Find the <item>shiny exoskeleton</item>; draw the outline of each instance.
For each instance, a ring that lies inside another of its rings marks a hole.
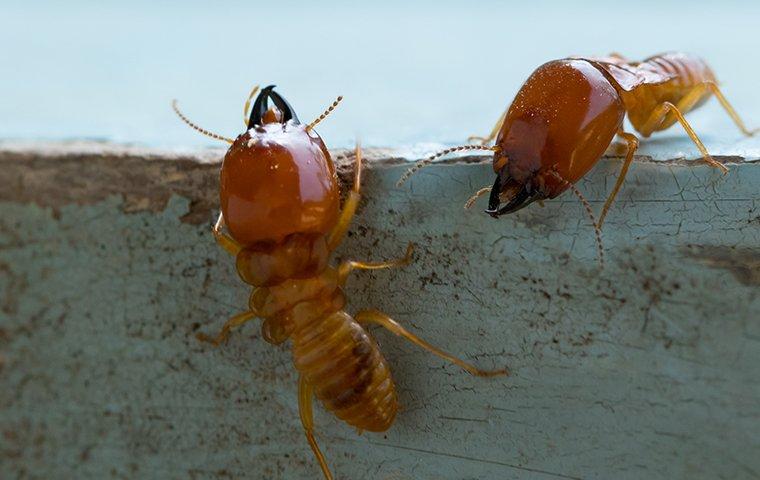
[[[218,345],[226,340],[231,330],[255,318],[262,318],[262,337],[273,345],[291,339],[294,364],[299,373],[299,410],[306,436],[326,479],[333,478],[313,435],[312,399],[314,395],[339,418],[360,430],[386,431],[393,422],[398,409],[398,401],[390,370],[377,345],[365,328],[369,324],[378,324],[475,375],[484,376],[506,374],[506,370],[482,371],[434,347],[410,333],[388,316],[376,310],[362,311],[353,316],[344,311],[345,299],[342,288],[353,269],[379,269],[406,265],[411,261],[412,249],[410,245],[404,258],[382,263],[344,262],[337,266],[329,265],[330,254],[342,241],[358,205],[361,179],[361,150],[356,147],[354,184],[341,210],[335,169],[326,146],[313,127],[333,110],[340,98],[321,116],[309,125],[302,125],[291,107],[271,86],[262,90],[254,102],[245,131],[233,140],[199,129],[180,114],[183,120],[203,133],[232,143],[222,163],[220,200],[222,210],[213,232],[220,245],[236,258],[237,270],[242,280],[253,287],[247,311],[231,318],[215,338],[200,334],[199,339]],[[245,111],[257,89],[253,89],[246,104]]]
[[[554,198],[570,188],[598,162],[617,134],[627,143],[627,154],[615,187],[604,205],[597,227],[601,226],[628,170],[638,144],[637,136],[623,131],[623,121],[626,114],[634,128],[644,137],[670,127],[677,121],[681,124],[709,164],[726,172],[727,168],[712,158],[684,117],[686,113],[703,104],[711,95],[715,95],[742,132],[747,135],[752,135],[718,88],[714,74],[702,59],[682,53],[664,53],[639,62],[631,62],[616,54],[599,58],[569,58],[548,62],[534,71],[518,92],[511,105],[501,117],[488,137],[470,137],[481,140],[482,144],[450,148],[423,161],[405,173],[402,182],[415,171],[443,154],[458,150],[477,149],[494,151],[493,167],[497,176],[492,187],[482,188],[476,196],[491,192],[486,212],[495,217],[516,211],[535,201]],[[495,146],[485,145],[495,138]]]

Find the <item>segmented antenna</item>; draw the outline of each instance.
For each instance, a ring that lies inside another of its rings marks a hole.
[[[315,120],[309,124],[306,128],[307,131],[311,130],[318,124],[326,118],[338,105],[342,100],[344,96],[338,96],[336,100]]]
[[[175,98],[172,102],[172,107],[174,111],[179,117],[179,118],[189,126],[202,134],[212,138],[226,142],[232,144],[233,140],[211,132],[204,129],[198,126],[192,122],[186,117],[181,113],[177,105],[177,101]]]
[[[247,129],[248,126],[250,105],[253,98],[259,90],[259,85],[255,85],[251,91],[244,105],[244,123]]]
[[[601,235],[601,230],[596,221],[591,207],[589,203],[575,185],[562,178],[557,172],[551,172],[553,176],[561,181],[566,186],[579,198],[592,222],[594,228],[598,252],[600,267],[604,269],[604,253]]]
[[[431,164],[435,159],[457,151],[476,150],[483,150],[496,152],[499,148],[496,146],[474,145],[465,145],[461,146],[453,147],[441,151],[425,159],[419,161],[405,172],[395,185],[398,187],[402,186],[406,181],[410,177],[419,170]]]
[[[489,186],[480,189],[467,200],[464,206],[464,209],[469,209],[473,206],[477,199],[486,194],[491,192],[492,188],[493,187]]]

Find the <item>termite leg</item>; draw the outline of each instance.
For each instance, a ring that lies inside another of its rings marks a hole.
[[[356,321],[361,324],[376,324],[385,328],[395,334],[404,338],[427,351],[460,367],[469,373],[475,376],[488,377],[492,376],[509,375],[508,369],[490,370],[492,371],[481,370],[474,366],[437,348],[408,331],[390,317],[376,310],[365,310],[357,313],[355,316]]]
[[[656,130],[664,130],[669,128],[679,120],[678,114],[665,104],[669,102],[664,102],[654,110],[641,130],[643,135],[648,136]],[[688,90],[674,107],[680,112],[688,112],[692,110],[696,104],[703,100],[708,96],[707,88],[705,83],[701,83]]]
[[[468,137],[468,141],[472,142],[473,141],[479,142],[480,144],[485,145],[495,139],[498,134],[501,127],[505,119],[509,109],[509,106],[501,115],[487,137],[476,136],[472,136]]]
[[[601,229],[606,216],[613,202],[623,183],[633,159],[635,152],[638,147],[639,141],[635,135],[619,130],[617,134],[624,139],[627,144],[627,153],[621,169],[618,175],[615,186],[606,201],[601,212],[597,226]]]
[[[348,261],[342,262],[338,268],[338,279],[340,285],[344,285],[348,276],[354,269],[365,270],[370,270],[402,267],[411,264],[414,248],[414,244],[410,242],[407,247],[407,249],[404,257],[384,262],[368,262]]]
[[[242,246],[230,236],[223,232],[224,222],[223,214],[220,213],[216,223],[212,228],[212,232],[218,244],[225,250],[232,255],[235,256],[242,250]]]
[[[201,341],[210,343],[216,346],[218,346],[227,341],[232,329],[240,326],[253,319],[258,315],[255,312],[249,311],[234,316],[227,321],[217,335],[213,337],[207,335],[203,333],[197,333],[196,338]]]
[[[691,90],[688,94],[679,101],[677,106],[669,102],[665,102],[654,109],[645,123],[639,130],[644,136],[648,136],[653,131],[669,126],[668,114],[672,113],[698,148],[707,163],[713,167],[720,169],[724,174],[728,172],[728,168],[713,159],[702,142],[699,138],[682,113],[680,108],[689,109],[683,107],[691,107],[700,99],[704,92],[704,86],[700,85]]]
[[[312,410],[313,388],[302,375],[299,380],[299,389],[298,398],[300,418],[308,442],[318,462],[326,480],[332,480],[333,478],[326,461],[317,443],[313,433],[313,414]]]
[[[749,130],[739,116],[732,106],[724,96],[715,82],[706,82],[706,85],[716,97],[724,109],[731,118],[735,124],[744,135],[752,136],[760,130],[760,128],[756,128],[752,130]]]
[[[328,239],[328,250],[333,251],[343,240],[357,208],[360,198],[362,158],[361,146],[357,143],[355,150],[355,162],[354,185],[347,198],[339,218],[335,226],[330,233]]]

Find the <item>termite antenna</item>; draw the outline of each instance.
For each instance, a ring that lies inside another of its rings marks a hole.
[[[253,98],[259,90],[259,85],[255,85],[251,91],[244,105],[244,124],[248,127],[250,105]]]
[[[177,101],[175,98],[172,102],[172,107],[174,111],[184,123],[206,136],[232,144],[233,140],[211,132],[204,129],[198,126],[192,122],[185,116],[181,113],[177,105]]]
[[[315,120],[309,124],[306,128],[307,131],[311,130],[318,124],[326,118],[338,105],[342,100],[344,96],[338,96],[336,100]]]
[[[601,230],[598,225],[590,205],[580,191],[571,183],[570,187],[573,192],[579,199],[582,203],[592,223],[595,233],[595,238],[596,240],[600,267],[604,269],[604,250],[601,235]]]
[[[440,151],[425,159],[419,161],[405,172],[401,177],[396,184],[397,187],[401,187],[411,176],[419,170],[431,164],[436,159],[454,152],[470,150],[482,150],[496,152],[499,150],[498,146],[472,145],[464,145],[462,146],[453,147]]]
[[[486,194],[491,192],[492,187],[488,186],[480,189],[468,199],[464,205],[464,209],[469,209],[473,206],[477,199]]]
[[[604,252],[601,234],[601,230],[596,220],[591,207],[589,203],[577,187],[563,178],[556,172],[552,172],[553,176],[565,184],[579,199],[582,203],[592,223],[595,233],[600,267],[604,269]]]

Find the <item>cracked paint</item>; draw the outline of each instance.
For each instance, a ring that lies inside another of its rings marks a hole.
[[[384,310],[423,338],[486,368],[510,366],[511,378],[476,379],[381,330],[373,330],[392,369],[402,405],[396,424],[386,433],[359,435],[316,406],[317,435],[338,478],[447,479],[504,478],[751,478],[760,472],[760,340],[757,249],[760,244],[757,198],[760,164],[736,164],[725,177],[707,167],[636,161],[602,232],[609,264],[603,272],[597,268],[593,233],[578,202],[568,194],[495,221],[478,210],[461,209],[474,187],[491,181],[490,165],[460,162],[429,167],[402,189],[393,188],[406,165],[369,163],[362,207],[337,257],[375,260],[398,257],[410,240],[418,245],[414,264],[405,269],[355,274],[346,288],[349,312],[372,307]],[[240,329],[224,348],[213,349],[194,340],[196,331],[213,331],[245,306],[249,291],[236,277],[233,263],[214,245],[209,229],[216,205],[216,164],[186,156],[179,160],[81,156],[57,159],[0,155],[0,426],[0,476],[12,478],[314,478],[318,471],[298,422],[295,373],[287,344],[276,348],[262,341],[257,325]],[[620,162],[607,159],[578,185],[596,209],[600,208]],[[112,168],[105,185],[99,184],[98,169]]]

